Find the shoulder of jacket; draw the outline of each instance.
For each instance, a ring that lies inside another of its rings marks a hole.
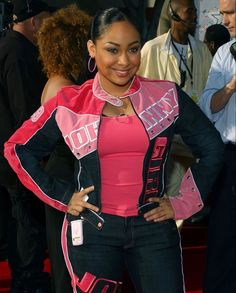
[[[143,50],[148,50],[152,48],[158,48],[159,46],[161,47],[166,39],[166,37],[167,33],[164,34],[159,36],[158,36],[153,39],[150,40],[145,43],[142,49]]]
[[[92,88],[93,80],[89,80],[80,85],[71,85],[65,86],[59,90],[57,95],[59,104],[66,104],[70,105],[70,104],[74,103],[74,100],[77,99],[82,102],[84,101],[84,99],[88,97],[89,94],[90,98],[91,99],[93,95],[92,90]]]

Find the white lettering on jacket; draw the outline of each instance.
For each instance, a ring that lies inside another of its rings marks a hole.
[[[59,107],[56,115],[56,119],[65,141],[75,156],[79,159],[97,149],[97,143],[98,127],[100,119],[100,115],[86,114],[80,114],[73,111],[65,107]]]
[[[66,142],[70,147],[73,153],[78,157],[84,156],[86,154],[96,149],[97,145],[96,144],[98,128],[99,120],[98,120],[83,126],[79,128],[72,131],[66,136],[64,138]]]
[[[171,113],[175,114],[174,111],[178,106],[174,93],[171,93],[171,96],[169,90],[160,100],[152,104],[142,112],[141,111],[140,116],[145,124],[146,129],[148,130],[156,125],[162,123],[166,124],[165,123],[166,118],[169,117],[171,118]],[[169,122],[168,125],[170,124]]]
[[[96,140],[97,136],[98,121],[95,121],[95,122],[84,126],[71,132],[69,135],[69,136],[71,143],[76,150],[78,150],[90,142]]]

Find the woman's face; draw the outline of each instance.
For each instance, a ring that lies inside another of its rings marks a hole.
[[[141,47],[139,34],[133,25],[126,21],[120,21],[110,25],[96,42],[95,44],[91,41],[88,42],[88,49],[91,57],[94,57],[96,62],[101,84],[104,89],[111,94],[119,96],[128,89],[133,77],[136,73],[140,64],[140,53]]]

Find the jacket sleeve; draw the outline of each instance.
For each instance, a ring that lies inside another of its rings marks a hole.
[[[6,69],[5,76],[4,80],[6,81],[7,91],[9,99],[9,105],[14,121],[13,125],[14,127],[13,131],[20,127],[24,121],[30,117],[37,109],[40,105],[40,99],[43,88],[46,81],[46,77],[42,74],[40,65],[36,66],[36,61],[32,62],[25,56],[20,56],[20,52],[12,50],[11,54],[11,58],[7,61],[5,65]]]
[[[9,163],[16,173],[22,183],[43,201],[53,207],[62,211],[66,211],[66,207],[75,189],[73,184],[50,176],[46,173],[41,164],[41,159],[51,153],[57,142],[62,136],[55,119],[57,104],[57,97],[51,99],[49,102],[39,108],[10,138],[5,144],[4,154]]]
[[[176,197],[170,198],[173,207],[175,211],[175,219],[184,219],[189,217],[203,208],[203,203],[207,196],[221,168],[224,152],[224,146],[219,133],[214,126],[196,104],[192,101],[190,97],[186,94],[177,86],[179,104],[179,116],[175,124],[175,129],[176,133],[180,134],[184,141],[191,149],[193,154],[197,159],[193,165],[188,169],[182,180],[179,193]]]
[[[3,144],[14,132],[27,119],[35,112],[40,105],[40,98],[44,85],[46,82],[46,77],[42,72],[41,67],[37,59],[37,54],[28,50],[19,49],[17,45],[13,42],[5,47],[1,53],[1,56],[7,55],[3,58],[1,57],[0,73],[1,77],[0,94],[0,171],[0,182],[5,186],[11,187],[16,186],[18,181],[13,171],[10,167],[3,155]],[[23,46],[24,42],[21,42],[20,47]],[[30,46],[34,47],[33,44]]]

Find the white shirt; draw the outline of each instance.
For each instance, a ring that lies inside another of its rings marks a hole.
[[[220,133],[224,143],[230,143],[236,144],[236,92],[233,93],[225,107],[220,111],[216,113],[212,113],[210,108],[210,104],[213,94],[224,87],[232,78],[235,73],[236,75],[236,62],[230,52],[230,46],[236,40],[232,40],[219,48],[214,57],[212,63],[207,83],[202,95],[198,103],[201,108],[207,116],[214,124],[216,128]]]
[[[172,49],[174,54],[178,61],[179,66],[180,66],[183,71],[187,71],[186,67],[187,61],[188,47],[189,47],[188,43],[187,45],[180,44],[175,42],[173,42],[175,45],[177,49],[177,51],[173,46],[172,44]],[[181,56],[183,58],[184,62],[181,60]],[[185,64],[184,63],[185,61]],[[191,71],[191,68],[190,69]]]

